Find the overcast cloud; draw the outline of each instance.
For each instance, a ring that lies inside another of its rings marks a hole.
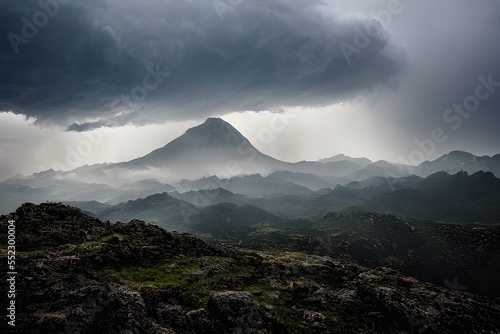
[[[233,1],[236,7],[215,8],[213,0],[191,2],[179,0],[155,1],[92,0],[59,5],[58,13],[27,43],[12,42],[3,37],[0,52],[4,65],[1,69],[0,100],[7,109],[33,117],[41,124],[53,123],[70,126],[70,130],[82,131],[105,125],[119,126],[130,123],[138,124],[157,123],[172,119],[183,119],[244,110],[276,110],[282,106],[322,106],[345,100],[397,78],[407,66],[408,60],[405,47],[393,39],[391,33],[372,17],[358,13],[348,13],[322,1],[262,0]],[[33,14],[42,9],[36,1],[26,1],[22,6],[15,2],[2,1],[0,9],[0,37],[12,32],[22,36],[23,16],[32,22]],[[364,30],[369,21],[373,33],[367,46],[354,56],[350,65],[338,44],[345,42],[353,45],[357,29]]]

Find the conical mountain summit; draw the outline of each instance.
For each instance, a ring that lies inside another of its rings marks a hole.
[[[138,169],[156,168],[167,169],[173,174],[178,174],[184,178],[218,175],[231,177],[239,174],[268,173],[279,169],[285,163],[270,157],[260,152],[237,130],[229,123],[219,118],[208,118],[203,124],[189,129],[182,135],[164,146],[144,156],[131,161],[114,165],[113,168]]]

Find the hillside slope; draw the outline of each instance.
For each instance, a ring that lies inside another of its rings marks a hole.
[[[264,253],[211,245],[191,235],[168,232],[156,226],[137,221],[115,224],[107,224],[82,214],[80,210],[59,204],[46,203],[38,206],[27,203],[8,216],[0,216],[2,240],[6,240],[8,219],[16,220],[17,264],[16,333],[183,333],[187,334],[272,333],[443,333],[494,333],[500,326],[500,305],[481,297],[461,291],[459,286],[450,290],[423,283],[386,268],[367,269],[348,261],[296,253]],[[14,333],[4,320],[0,326],[1,333]],[[2,265],[6,264],[6,247],[2,247]]]

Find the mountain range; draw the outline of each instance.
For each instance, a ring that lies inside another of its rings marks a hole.
[[[268,196],[307,195],[323,189],[333,190],[339,185],[351,188],[373,186],[372,182],[391,182],[404,177],[406,183],[412,175],[426,177],[437,172],[457,173],[463,170],[471,174],[481,171],[490,172],[497,178],[500,174],[500,155],[478,157],[466,152],[454,151],[433,161],[427,161],[413,168],[381,160],[373,162],[365,158],[353,158],[342,155],[316,161],[303,161],[292,163],[277,160],[260,152],[235,128],[220,118],[209,118],[202,124],[188,130],[178,138],[146,155],[127,162],[83,166],[70,171],[47,170],[27,176],[18,174],[0,183],[0,212],[8,212],[27,201],[38,203],[46,201],[96,201],[113,205],[165,192],[185,192],[222,188],[240,195],[257,197]],[[202,199],[198,204],[208,201]]]

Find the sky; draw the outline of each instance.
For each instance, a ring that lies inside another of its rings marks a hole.
[[[160,147],[209,117],[221,117],[232,124],[264,153],[286,161],[315,160],[340,154],[416,164],[457,149],[480,155],[500,154],[500,2],[496,0],[387,0],[98,0],[60,0],[20,1],[0,0],[0,181],[17,173],[29,174],[51,168],[70,169],[85,164],[131,160]]]

